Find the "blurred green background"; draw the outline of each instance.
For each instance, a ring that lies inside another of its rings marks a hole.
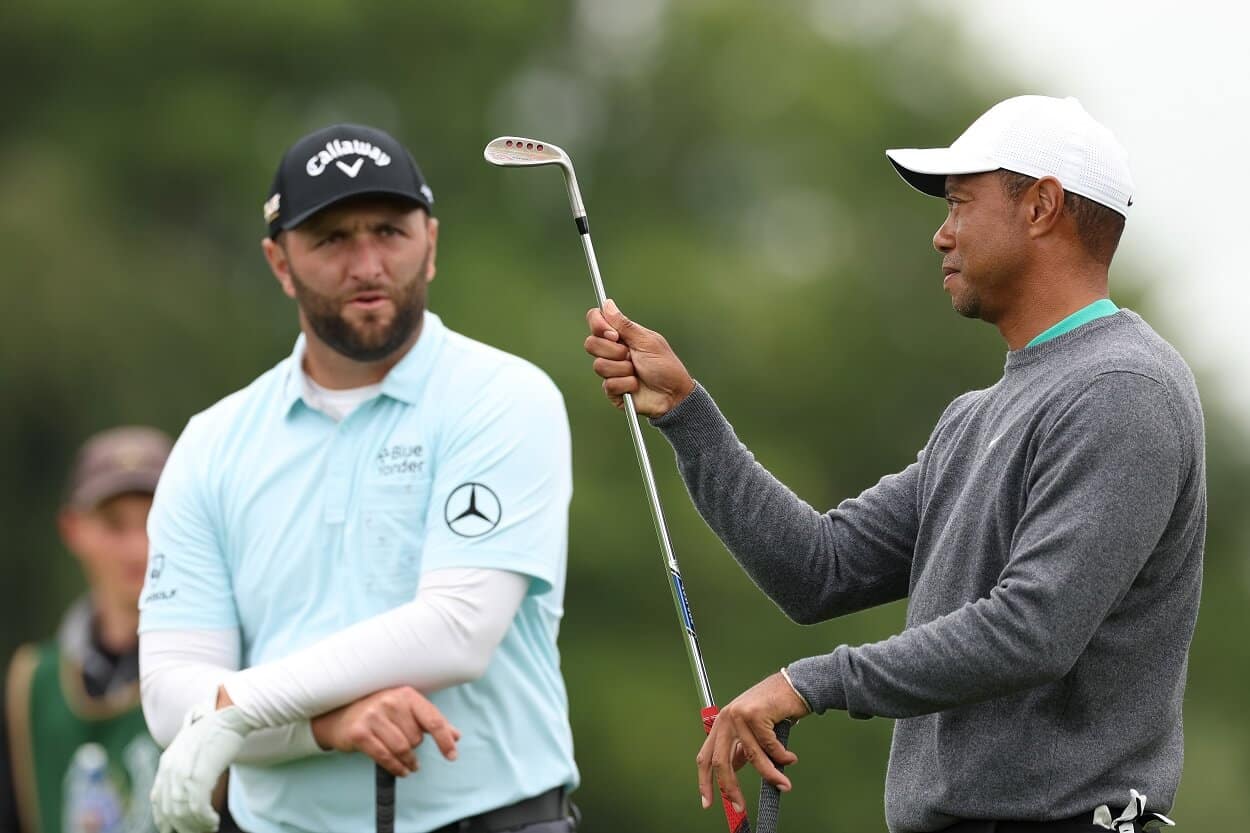
[[[692,759],[701,741],[698,706],[628,438],[618,414],[605,404],[581,346],[591,291],[558,173],[491,169],[480,157],[486,140],[503,133],[539,136],[568,148],[577,164],[606,284],[626,313],[665,334],[765,465],[815,506],[829,506],[909,463],[950,398],[998,379],[1005,350],[995,329],[952,314],[929,241],[945,207],[908,191],[885,162],[884,147],[946,144],[991,103],[1029,87],[960,45],[957,27],[919,7],[885,38],[835,32],[804,3],[615,1],[407,4],[376,2],[49,2],[0,6],[0,72],[6,79],[0,137],[0,283],[8,311],[0,336],[0,486],[8,556],[0,560],[0,653],[50,632],[82,583],[55,536],[54,515],[70,454],[88,433],[120,422],[148,422],[177,434],[190,416],[286,356],[297,331],[295,313],[260,259],[261,207],[279,153],[305,131],[338,120],[364,121],[392,131],[411,147],[436,192],[443,234],[431,305],[452,328],[533,360],[564,390],[574,432],[575,474],[569,586],[561,642],[584,787],[577,793],[591,831],[724,829],[719,811],[699,812]],[[1210,507],[1206,591],[1191,660],[1186,712],[1186,769],[1175,814],[1187,830],[1209,830],[1228,818],[1250,782],[1250,725],[1243,688],[1250,674],[1245,636],[1247,515],[1238,505],[1250,482],[1239,424],[1197,367],[1208,419]],[[715,690],[723,702],[791,659],[889,635],[903,623],[899,605],[808,628],[791,624],[745,579],[687,502],[665,443],[647,432]],[[883,830],[882,794],[890,721],[851,721],[838,714],[802,723],[792,741],[801,758],[782,816],[787,830]],[[1157,275],[1127,275],[1113,269],[1113,298],[1152,317],[1141,288]],[[1132,680],[1108,679],[1107,685],[1151,685],[1149,667]],[[1183,350],[1184,334],[1159,328]]]

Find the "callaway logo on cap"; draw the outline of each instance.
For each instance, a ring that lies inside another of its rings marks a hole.
[[[383,167],[390,164],[391,158],[385,151],[369,142],[360,140],[333,140],[326,143],[325,147],[308,159],[305,168],[309,176],[318,176],[325,171],[330,162],[345,156],[356,156],[355,161],[350,164],[340,160],[335,162],[335,166],[351,178],[355,178],[366,158],[372,160],[376,165]]]
[[[342,200],[352,197],[374,194],[403,197],[431,212],[434,196],[413,158],[400,143],[384,131],[362,125],[340,124],[319,130],[300,139],[283,155],[262,212],[271,238],[302,223],[318,212]]]

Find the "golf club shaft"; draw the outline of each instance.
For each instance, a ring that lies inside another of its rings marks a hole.
[[[626,392],[623,397],[624,410],[643,480],[656,532],[670,577],[670,589],[684,634],[688,657],[702,705],[701,715],[705,734],[709,733],[719,712],[714,700],[679,567],[672,546],[658,492],[632,396]],[[607,297],[590,236],[587,215],[571,162],[562,149],[538,140],[501,137],[488,144],[484,154],[489,162],[506,166],[532,164],[560,164],[574,218],[579,233],[599,308],[603,310]],[[770,824],[756,833],[775,833],[779,806],[779,792],[764,781],[761,785],[761,807],[767,809]],[[746,812],[733,809],[728,798],[722,795],[723,808],[731,833],[752,833]],[[785,745],[789,722],[776,726],[777,738]],[[547,154],[535,158],[527,153]]]
[[[714,701],[679,567],[672,546],[645,444],[631,395],[626,392],[623,396],[626,417],[648,498],[656,531],[670,576],[670,587],[678,614],[683,626],[689,659],[702,702],[702,715],[705,734],[709,733],[719,710]],[[780,791],[766,781],[761,781],[758,833],[776,833],[779,815]],[[600,310],[606,302],[606,295],[589,232],[587,219],[584,213],[575,218]],[[745,813],[736,811],[730,804],[727,798],[723,798],[724,811],[731,830],[735,833],[750,833],[750,823]],[[566,180],[575,213],[582,205],[575,181],[570,175]],[[791,724],[787,719],[775,727],[776,736],[784,747],[787,743]]]
[[[375,769],[376,833],[394,833],[396,777],[379,764],[375,764]]]
[[[680,571],[672,546],[658,492],[632,396],[628,392],[624,396],[624,411],[644,484],[656,532],[670,578],[670,586],[675,607],[682,625],[690,664],[704,709],[714,708],[715,704]],[[576,219],[586,259],[594,285],[598,303],[601,309],[607,300],[584,213]],[[575,183],[570,183],[570,198],[577,194]],[[573,200],[575,206],[580,204],[580,195]]]
[[[709,733],[718,711],[712,693],[680,571],[672,546],[645,444],[631,394],[625,393],[624,410],[644,483],[654,524],[670,579],[670,588],[676,610],[682,626],[690,665],[700,695],[702,721],[705,734]],[[566,171],[566,182],[585,256],[600,309],[606,303],[606,295],[590,235],[587,220],[575,179],[570,171]],[[751,827],[746,813],[734,809],[727,797],[722,796],[723,810],[731,833],[750,833]]]

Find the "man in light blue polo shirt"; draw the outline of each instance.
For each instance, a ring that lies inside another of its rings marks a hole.
[[[339,124],[306,136],[285,153],[266,204],[265,257],[284,291],[297,304],[302,332],[291,356],[245,388],[193,418],[178,441],[158,489],[149,525],[152,544],[140,626],[145,712],[156,739],[167,745],[152,798],[162,829],[193,833],[215,829],[218,820],[207,801],[214,774],[231,766],[230,810],[248,833],[365,830],[374,823],[373,760],[399,776],[396,829],[407,832],[521,830],[550,833],[575,829],[568,793],[578,782],[556,643],[564,590],[571,477],[570,438],[562,397],[546,375],[525,361],[457,334],[424,308],[434,271],[438,225],[430,213],[432,194],[407,150],[381,130]],[[419,773],[413,746],[431,733],[442,754],[422,754]]]

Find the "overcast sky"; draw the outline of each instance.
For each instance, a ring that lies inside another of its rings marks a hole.
[[[1119,260],[1146,276],[1155,314],[1168,316],[1164,324],[1194,367],[1212,369],[1243,425],[1250,429],[1250,342],[1244,319],[1250,306],[1250,221],[1243,207],[1249,170],[1243,158],[1250,154],[1250,49],[1246,41],[1250,15],[1245,4],[1197,0],[1181,4],[1142,0],[1133,3],[1096,0],[1051,0],[1039,4],[996,0],[927,0],[934,9],[959,15],[970,36],[1021,82],[1019,92],[1077,96],[1089,111],[1113,130],[1127,148],[1137,189]],[[1112,268],[1112,297],[1117,272]]]

